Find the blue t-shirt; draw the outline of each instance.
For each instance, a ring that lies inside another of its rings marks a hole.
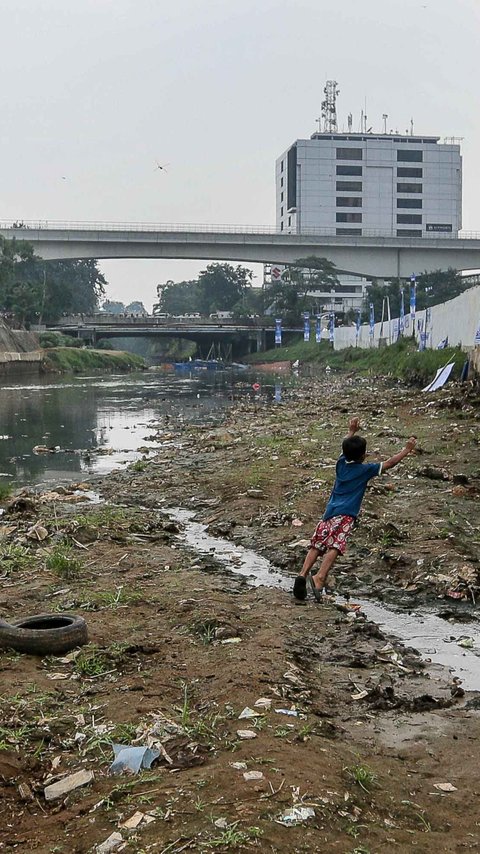
[[[371,463],[351,462],[346,460],[343,454],[336,463],[336,478],[333,489],[324,514],[323,519],[327,520],[335,516],[346,515],[354,517],[358,516],[368,481],[381,473],[382,463]]]

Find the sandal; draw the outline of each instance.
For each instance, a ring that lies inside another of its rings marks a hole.
[[[310,574],[309,579],[311,588],[317,603],[321,603],[323,600],[323,587],[319,588],[314,584],[314,579]]]

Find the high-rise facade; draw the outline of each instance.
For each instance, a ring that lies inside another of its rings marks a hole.
[[[314,230],[332,235],[422,237],[441,237],[456,236],[461,228],[462,188],[462,161],[459,144],[441,143],[439,137],[391,134],[319,132],[312,135],[310,139],[299,139],[279,157],[276,163],[276,222],[278,229],[287,233],[300,233]]]

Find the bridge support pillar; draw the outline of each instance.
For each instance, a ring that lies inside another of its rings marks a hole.
[[[257,330],[256,346],[257,352],[263,352],[266,348],[266,337],[265,330]]]

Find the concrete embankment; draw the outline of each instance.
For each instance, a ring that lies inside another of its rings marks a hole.
[[[4,321],[0,319],[0,376],[15,376],[26,372],[39,371],[41,366],[42,354],[39,348],[39,340],[37,334],[23,330],[13,330]]]

